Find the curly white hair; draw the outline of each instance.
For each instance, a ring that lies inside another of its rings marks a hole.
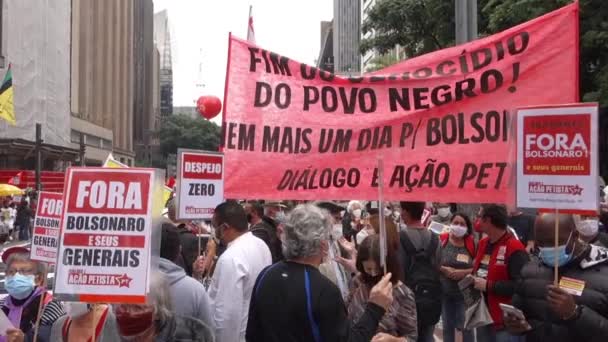
[[[304,204],[296,207],[289,215],[284,228],[283,241],[283,252],[286,259],[295,259],[317,255],[320,251],[322,241],[328,240],[332,226],[332,219],[328,212],[316,206],[309,204]]]

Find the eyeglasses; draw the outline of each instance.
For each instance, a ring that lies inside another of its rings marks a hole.
[[[30,268],[26,268],[24,269],[9,269],[6,271],[6,275],[9,276],[13,276],[17,273],[19,273],[23,275],[33,275],[35,274],[35,270]]]

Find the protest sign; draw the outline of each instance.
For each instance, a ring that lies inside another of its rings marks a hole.
[[[594,103],[526,108],[518,110],[517,123],[517,157],[519,162],[517,166],[517,207],[580,210],[597,212],[599,204],[598,163],[598,105]]]
[[[578,64],[577,5],[571,5],[498,34],[405,61],[375,74],[358,77],[340,77],[260,48],[237,38],[230,38],[223,126],[223,149],[225,157],[225,197],[250,199],[341,200],[356,198],[376,201],[378,181],[377,158],[383,158],[385,168],[384,199],[450,202],[506,202],[508,194],[513,195],[515,140],[511,128],[516,108],[544,103],[577,102]]]
[[[58,248],[61,216],[63,209],[63,195],[59,193],[44,192],[39,193],[37,210],[33,229],[30,259],[50,263],[55,263],[57,256],[57,252]]]
[[[176,214],[178,219],[211,219],[216,206],[223,202],[224,198],[224,166],[223,155],[213,152],[178,149],[178,172],[176,206],[177,210]]]
[[[149,281],[153,201],[152,188],[154,181],[154,170],[131,168],[116,169],[106,168],[68,168],[64,192],[60,245],[57,261],[55,279],[55,295],[63,300],[87,302],[144,303]]]

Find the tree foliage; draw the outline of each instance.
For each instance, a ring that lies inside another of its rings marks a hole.
[[[432,0],[378,0],[363,25],[363,32],[374,31],[375,35],[368,39],[363,39],[361,46],[363,52],[373,49],[384,54],[398,44],[404,47],[407,55],[413,57],[453,45],[455,40],[454,1]],[[608,41],[608,7],[605,0],[580,0],[580,39],[581,43],[580,58],[580,87],[582,99],[586,101],[598,101],[604,106],[608,106]],[[478,0],[478,28],[480,36],[493,34],[542,15],[572,2],[572,0]]]
[[[361,53],[374,49],[383,55],[398,44],[402,46],[408,56],[415,56],[446,47],[453,41],[454,21],[453,15],[454,11],[454,2],[442,0],[380,0],[369,10],[368,19],[363,23],[362,32],[372,31],[375,33],[371,38],[361,40]]]
[[[390,66],[400,61],[396,54],[392,53],[381,55],[375,57],[371,59],[370,64],[371,65],[366,68],[365,72],[373,72]]]
[[[220,143],[220,127],[213,123],[200,117],[194,118],[188,115],[182,115],[178,114],[163,118],[160,131],[160,139],[161,151],[165,159],[168,154],[176,154],[178,148],[184,148],[217,151]]]

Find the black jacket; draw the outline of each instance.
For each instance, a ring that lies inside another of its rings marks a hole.
[[[271,254],[273,264],[279,261],[283,260],[282,243],[277,234],[277,229],[276,225],[270,224],[273,223],[272,219],[268,218],[252,226],[250,230],[253,235],[259,238],[265,242],[268,247]]]
[[[606,341],[608,337],[608,250],[597,246],[586,246],[586,252],[558,270],[561,278],[563,276],[584,281],[585,287],[581,296],[574,296],[575,301],[582,309],[580,317],[571,321],[563,321],[551,311],[546,300],[547,288],[553,281],[553,267],[547,267],[536,257],[523,267],[521,278],[513,298],[513,304],[524,312],[526,318],[533,330],[526,334],[526,342],[545,341],[559,342],[574,341],[580,342],[587,341]]]
[[[315,267],[288,261],[283,261],[270,266],[264,269],[257,278],[251,297],[246,334],[246,342],[357,342],[370,341],[376,333],[379,322],[385,313],[384,309],[372,303],[368,303],[363,314],[357,322],[351,322],[348,318],[347,310],[338,287],[328,279]]]
[[[155,339],[155,342],[177,342],[181,341],[204,342],[213,342],[214,340],[213,333],[210,328],[200,321],[191,317],[174,316],[170,316],[164,323],[156,322],[160,325],[157,328],[159,332]]]

